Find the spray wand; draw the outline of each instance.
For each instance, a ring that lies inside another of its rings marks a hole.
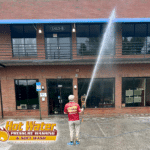
[[[86,101],[87,97],[85,93],[82,97],[81,95],[81,104],[83,109],[83,113],[84,115],[84,111],[86,107]],[[82,117],[82,121],[83,123],[83,119]]]

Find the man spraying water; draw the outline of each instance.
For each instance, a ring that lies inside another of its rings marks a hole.
[[[75,129],[76,135],[76,145],[80,144],[79,139],[80,123],[79,117],[79,113],[83,112],[84,109],[82,108],[81,110],[79,105],[80,104],[78,104],[73,101],[74,99],[74,95],[69,95],[68,100],[69,98],[69,103],[66,104],[64,110],[64,114],[68,114],[68,119],[70,134],[70,142],[66,144],[69,145],[73,145],[74,143],[73,144],[73,139],[74,135],[73,134]]]

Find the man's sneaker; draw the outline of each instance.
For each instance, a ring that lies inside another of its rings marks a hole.
[[[78,141],[76,141],[76,145],[79,145],[81,143]]]
[[[69,143],[66,144],[68,145],[73,145],[74,143],[73,142],[69,142]]]

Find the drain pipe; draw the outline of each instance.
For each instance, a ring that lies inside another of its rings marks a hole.
[[[1,108],[2,118],[3,120],[3,107],[2,98],[1,85],[1,80],[0,82],[0,92],[1,104]]]

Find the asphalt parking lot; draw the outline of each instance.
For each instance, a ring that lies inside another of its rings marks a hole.
[[[9,142],[0,142],[0,150],[63,150],[77,150],[75,149],[82,150],[150,150],[150,116],[135,116],[129,115],[129,116],[105,118],[85,118],[83,122],[81,122],[80,135],[80,145],[76,145],[68,146],[67,143],[70,140],[69,135],[69,130],[67,118],[59,118],[45,119],[41,121],[48,122],[51,122],[56,123],[58,134],[57,139],[56,141],[52,141],[48,143],[27,143],[20,142],[22,143],[7,141]],[[1,120],[0,124],[0,128],[5,126],[5,121],[7,120]],[[25,120],[13,120],[16,121],[27,121]],[[41,120],[35,119],[37,122]],[[29,120],[33,120],[34,119],[29,119]]]

